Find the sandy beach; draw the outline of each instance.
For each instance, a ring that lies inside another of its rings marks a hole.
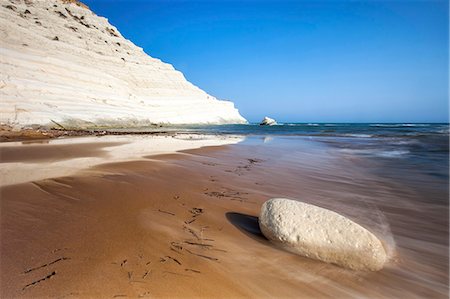
[[[406,298],[447,298],[448,292],[448,205],[445,190],[428,185],[431,189],[421,188],[407,180],[395,180],[368,172],[366,168],[375,168],[377,162],[352,157],[340,156],[324,145],[307,139],[284,137],[265,138],[253,137],[242,140],[211,142],[209,147],[187,150],[196,146],[179,147],[177,153],[148,151],[129,152],[131,142],[115,136],[90,142],[94,137],[30,144],[2,143],[2,169],[16,170],[15,176],[27,171],[26,164],[38,163],[42,169],[49,169],[48,178],[25,179],[19,184],[5,184],[1,189],[1,298],[8,298],[146,298],[322,298],[399,297]],[[378,272],[353,271],[295,255],[275,247],[261,234],[256,220],[261,206],[266,199],[281,196],[296,199],[334,210],[359,223],[374,233],[382,240],[390,259],[384,269]],[[50,172],[68,161],[74,166],[84,159],[88,161],[69,173]],[[124,162],[114,158],[121,151],[129,153]]]
[[[448,1],[188,1],[0,0],[0,298],[263,298],[449,298],[449,182]]]

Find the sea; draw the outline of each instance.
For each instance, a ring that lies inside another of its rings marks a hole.
[[[297,142],[308,141],[312,144],[321,144],[328,148],[328,155],[349,159],[356,158],[376,162],[377,167],[371,167],[367,170],[384,178],[389,178],[394,181],[417,187],[425,194],[439,190],[439,196],[435,199],[448,204],[449,190],[449,123],[281,123],[270,126],[262,126],[257,123],[222,125],[165,126],[154,128],[144,128],[136,129],[137,132],[150,132],[154,131],[178,134],[236,135],[245,137],[243,144],[258,146],[259,140],[264,140],[266,145],[270,143],[266,148],[284,151],[295,151]]]
[[[272,126],[261,126],[257,124],[185,127],[176,129],[181,132],[245,136],[244,140],[228,152],[229,160],[239,161],[245,158],[250,161],[262,161],[260,170],[264,173],[265,182],[255,187],[269,190],[268,197],[286,197],[318,205],[346,215],[376,233],[382,240],[390,260],[385,270],[367,280],[371,282],[366,287],[367,297],[430,298],[448,298],[449,244],[449,123],[285,123]],[[242,184],[248,186],[251,180],[243,178]],[[333,291],[328,294],[333,298]]]
[[[375,158],[379,161],[393,162],[401,164],[400,168],[406,171],[413,169],[420,171],[440,179],[449,180],[449,123],[443,123],[282,123],[274,126],[261,126],[257,124],[221,125],[177,126],[159,128],[168,131],[190,133],[247,136],[249,140],[256,137],[275,138],[286,137],[307,139],[325,144],[336,149],[342,154],[359,156],[369,158]]]

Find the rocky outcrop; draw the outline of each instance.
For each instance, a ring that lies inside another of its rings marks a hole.
[[[278,123],[275,120],[266,116],[261,122],[260,125],[265,125],[270,126],[275,125]]]
[[[22,0],[0,0],[0,98],[0,122],[11,125],[22,126],[35,124],[56,126],[55,123],[71,128],[76,127],[127,127],[144,126],[157,123],[185,124],[194,123],[205,124],[246,123],[232,102],[218,100],[187,81],[181,73],[168,64],[147,55],[143,50],[124,38],[117,29],[104,18],[96,15],[85,6],[73,0],[50,0],[42,1]]]
[[[276,244],[290,251],[303,256],[357,270],[380,270],[383,266],[387,259],[386,251],[379,239],[363,227],[343,216],[332,211],[312,205],[293,200],[281,198],[269,199],[262,205],[259,222],[262,233],[270,240]]]

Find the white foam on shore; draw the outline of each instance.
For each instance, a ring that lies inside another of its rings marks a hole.
[[[429,124],[420,124],[402,123],[403,124],[397,123],[399,124],[370,124],[371,127],[384,127],[388,128],[393,127],[427,127],[431,125]]]
[[[369,149],[339,149],[338,151],[341,153],[351,155],[360,155],[375,156],[385,158],[401,158],[410,153],[410,151],[406,150],[389,150]]]
[[[386,158],[397,158],[402,157],[410,153],[410,151],[406,150],[393,150],[389,151],[381,151],[376,154],[378,156]]]
[[[22,147],[39,145],[45,148],[53,145],[70,144],[82,146],[87,143],[103,143],[112,142],[111,146],[103,147],[104,155],[93,157],[82,157],[62,160],[48,161],[41,161],[37,162],[33,161],[0,163],[0,186],[10,185],[64,176],[68,176],[97,165],[109,163],[138,160],[146,156],[174,153],[180,151],[209,146],[216,146],[234,144],[241,142],[244,138],[239,136],[209,135],[204,135],[185,134],[173,136],[125,135],[117,136],[87,137],[56,139],[51,140],[47,143],[30,143],[16,142],[0,143],[0,148],[15,146]]]
[[[348,133],[350,134],[343,134],[343,136],[348,137],[364,138],[370,138],[374,136],[370,134],[352,134]]]

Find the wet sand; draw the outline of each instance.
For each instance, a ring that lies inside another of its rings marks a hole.
[[[1,187],[1,297],[116,298],[136,297],[179,298],[320,298],[324,297],[343,298],[369,297],[374,298],[448,298],[448,202],[445,188],[424,189],[417,185],[393,180],[366,170],[380,167],[377,162],[355,157],[340,157],[323,145],[297,138],[276,138],[272,141],[254,138],[242,144],[203,148],[131,161],[98,165],[82,173]],[[257,218],[261,204],[270,197],[290,197],[334,210],[347,216],[369,229],[382,239],[390,257],[389,263],[380,272],[357,272],[301,257],[273,247],[260,233]]]
[[[8,125],[0,124],[0,142],[31,141],[30,142],[51,140],[56,138],[69,137],[97,136],[114,135],[150,135],[154,136],[169,135],[176,135],[176,133],[168,132],[167,128],[163,128],[159,125],[155,125],[155,126],[146,131],[140,132],[124,129],[111,130],[93,129],[88,130],[78,129],[67,129],[58,124],[56,127],[43,126],[23,128],[14,128]]]
[[[173,136],[165,135],[160,136],[148,135],[139,136],[135,135],[107,136],[98,137],[88,136],[58,139],[0,143],[0,186],[22,183],[50,178],[79,174],[84,170],[99,164],[137,160],[149,155],[172,153],[177,151],[210,146],[226,145],[240,142],[244,138],[237,136],[227,136],[192,134],[178,134]]]

